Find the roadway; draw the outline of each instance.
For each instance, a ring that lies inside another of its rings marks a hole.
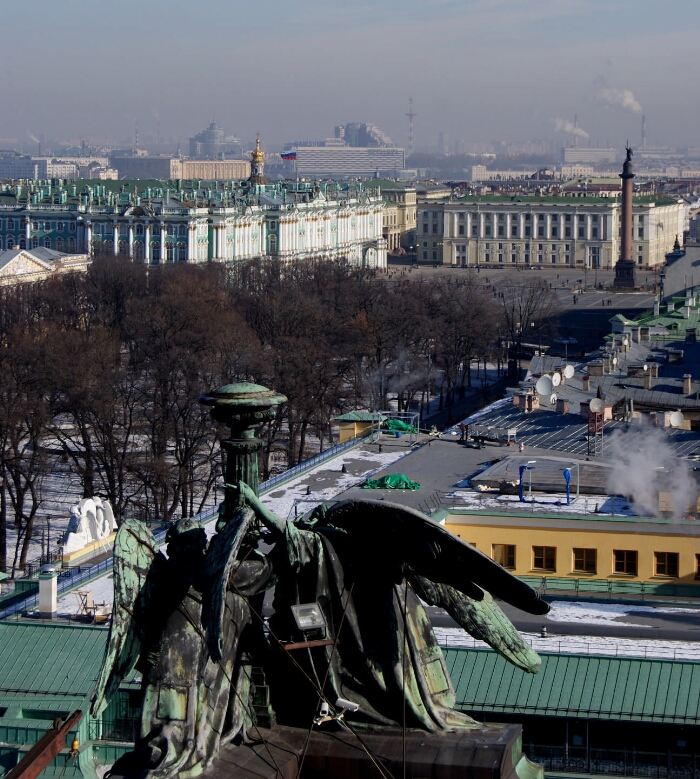
[[[589,624],[579,621],[564,622],[551,620],[547,617],[528,615],[500,601],[500,607],[519,631],[531,633],[539,633],[542,627],[546,625],[548,636],[588,636],[651,640],[700,641],[700,607],[694,608],[683,603],[673,604],[658,604],[660,609],[669,606],[693,609],[692,613],[685,612],[677,613],[631,613],[618,619],[626,624],[617,624],[613,621],[599,624]],[[427,610],[434,627],[459,627],[443,610],[428,606]],[[599,599],[595,602],[614,604],[619,602]],[[637,601],[634,605],[655,605],[651,603],[641,604]]]

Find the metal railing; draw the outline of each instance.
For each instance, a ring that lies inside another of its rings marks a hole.
[[[586,579],[555,577],[537,577],[521,576],[520,578],[534,588],[542,595],[554,595],[558,593],[566,593],[578,596],[586,595],[603,596],[608,598],[629,596],[644,599],[649,597],[677,599],[700,598],[700,581],[695,585],[667,583],[618,581],[605,579]]]
[[[262,494],[302,473],[307,471],[347,450],[351,449],[368,439],[365,435],[334,446],[272,478],[262,482],[259,486],[259,492]],[[92,566],[61,569],[57,588],[59,595],[68,591],[112,569],[114,557],[110,556]],[[39,600],[38,594],[34,594],[5,608],[0,610],[0,620],[15,616],[38,605]],[[201,522],[207,522],[218,515],[218,506],[214,506],[205,510],[194,517]],[[164,543],[170,524],[153,533],[156,542],[160,545]]]
[[[274,487],[291,479],[298,475],[307,471],[347,450],[351,449],[365,441],[372,434],[371,432],[362,436],[354,438],[341,444],[337,444],[322,452],[286,470],[282,473],[270,478],[259,485],[259,491],[261,494],[270,490]]]
[[[700,762],[696,754],[687,754],[670,752],[648,752],[631,749],[600,749],[580,747],[544,747],[532,745],[525,750],[530,760],[542,764],[546,772],[582,773],[615,776],[647,777],[651,779],[695,779],[699,776]]]
[[[114,720],[95,720],[89,719],[87,723],[87,739],[93,741],[112,741],[133,744],[140,735],[140,717],[122,717]]]

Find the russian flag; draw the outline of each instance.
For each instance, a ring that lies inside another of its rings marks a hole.
[[[281,158],[284,160],[294,161],[297,159],[297,155],[296,150],[288,150],[281,152]]]

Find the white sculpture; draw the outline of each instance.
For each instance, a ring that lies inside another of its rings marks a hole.
[[[104,540],[117,530],[117,527],[109,501],[96,497],[82,499],[70,509],[70,521],[66,532],[63,538],[63,549],[64,553],[79,551],[92,542]]]

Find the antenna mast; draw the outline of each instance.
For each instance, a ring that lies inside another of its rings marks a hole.
[[[410,157],[413,153],[413,120],[417,115],[413,110],[413,100],[411,96],[409,99],[409,111],[405,114],[408,119],[408,156]]]

